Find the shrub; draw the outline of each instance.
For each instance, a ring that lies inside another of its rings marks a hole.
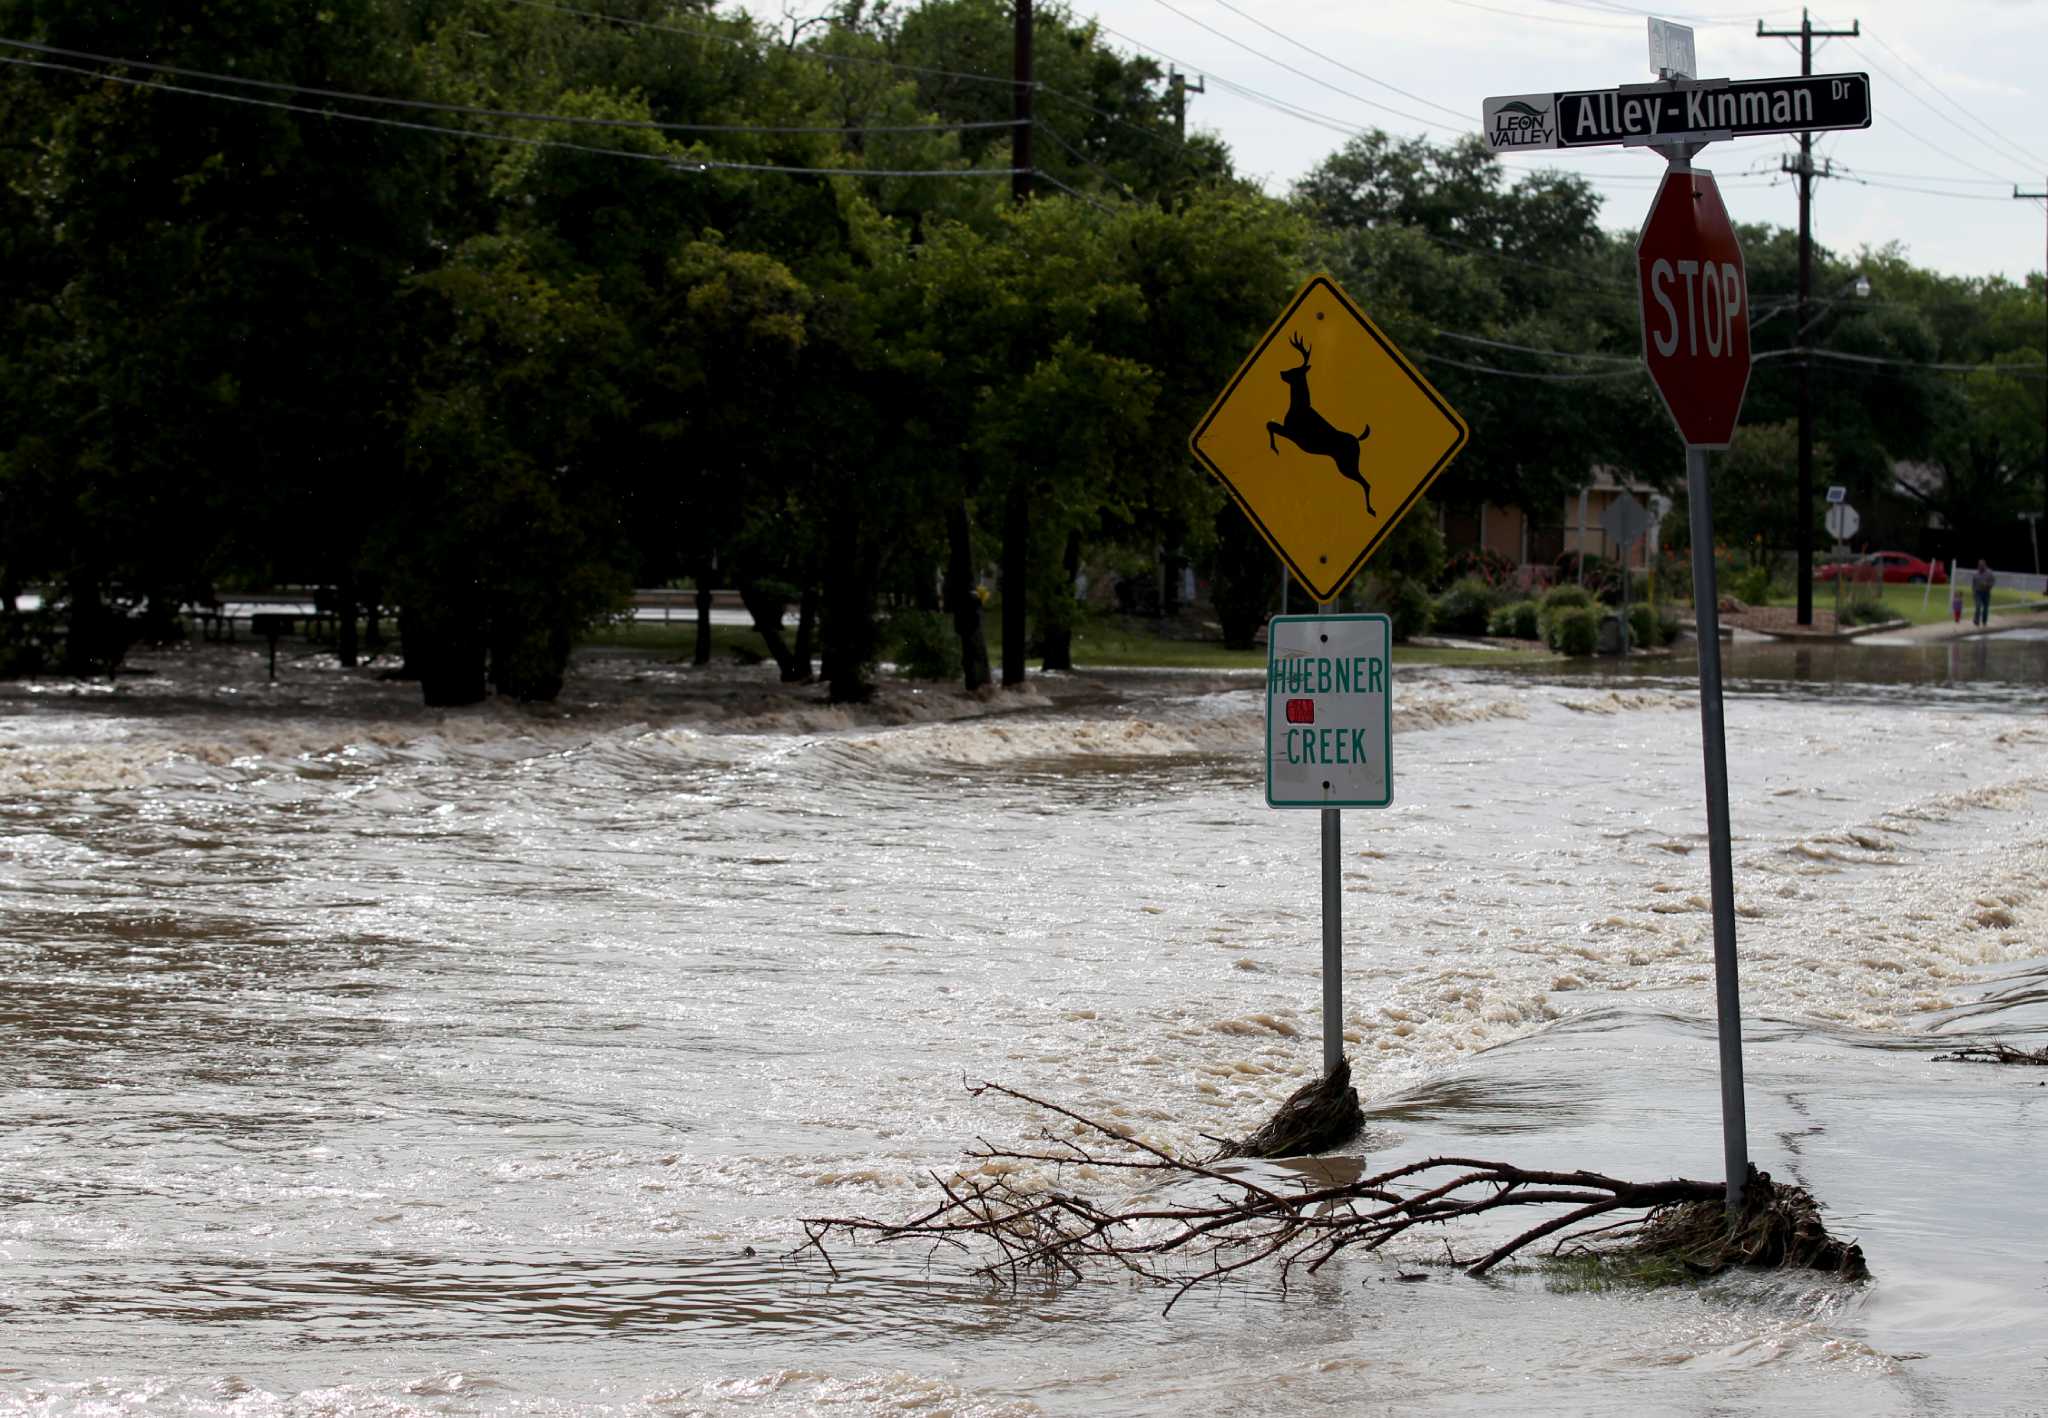
[[[1648,604],[1639,602],[1631,605],[1628,612],[1629,633],[1632,645],[1652,649],[1661,643],[1660,623],[1656,614]]]
[[[924,610],[904,610],[892,615],[887,628],[887,639],[895,648],[894,660],[899,673],[910,678],[933,680],[951,680],[963,673],[958,636],[947,617],[940,612]]]
[[[1559,585],[1569,584],[1580,585],[1598,598],[1602,595],[1605,587],[1616,577],[1618,569],[1613,561],[1596,553],[1582,554],[1576,551],[1566,551],[1554,561],[1553,583]]]
[[[1895,618],[1892,612],[1882,599],[1870,599],[1856,598],[1845,603],[1839,615],[1839,623],[1850,626],[1876,624]]]
[[[1435,605],[1422,581],[1407,577],[1399,577],[1395,582],[1386,598],[1386,610],[1392,620],[1393,637],[1398,642],[1404,642],[1431,629]]]
[[[1567,656],[1580,657],[1593,655],[1597,646],[1601,614],[1590,606],[1565,606],[1552,611],[1548,619],[1546,639],[1550,650]]]
[[[1496,608],[1489,617],[1488,632],[1494,636],[1531,640],[1541,639],[1540,608],[1535,600],[1522,600]]]
[[[1768,601],[1771,591],[1772,579],[1771,568],[1767,565],[1744,568],[1734,572],[1730,577],[1729,592],[1746,604],[1761,605]]]
[[[1485,580],[1474,575],[1458,580],[1438,597],[1435,604],[1434,626],[1449,633],[1478,635],[1487,633],[1490,614],[1501,598],[1499,592]]]
[[[1682,628],[1676,611],[1667,603],[1656,607],[1657,626],[1659,631],[1659,644],[1669,644],[1676,640]]]
[[[1540,607],[1545,617],[1554,617],[1557,612],[1565,609],[1590,608],[1594,603],[1591,593],[1577,585],[1560,585],[1552,588],[1541,598]]]
[[[1520,568],[1514,560],[1500,553],[1484,548],[1472,548],[1458,553],[1447,561],[1439,586],[1448,586],[1463,579],[1476,578],[1499,593],[1512,589],[1518,580]]]

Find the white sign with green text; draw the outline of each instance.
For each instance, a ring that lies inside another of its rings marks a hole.
[[[1276,808],[1386,807],[1392,802],[1391,747],[1391,621],[1383,614],[1276,616],[1269,622],[1267,803]]]

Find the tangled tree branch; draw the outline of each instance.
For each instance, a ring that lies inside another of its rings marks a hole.
[[[1985,1046],[1970,1046],[1959,1048],[1953,1052],[1934,1056],[1934,1061],[1980,1062],[1998,1064],[2048,1066],[2048,1045],[2036,1051],[2026,1051],[2001,1042]]]
[[[1059,1181],[1070,1168],[1117,1170],[1146,1177],[1153,1184],[1127,1199],[1105,1204],[1036,1178],[1013,1181],[1007,1172],[935,1179],[943,1199],[919,1215],[897,1223],[850,1216],[806,1218],[806,1245],[832,1265],[827,1240],[908,1241],[992,1253],[980,1273],[1014,1285],[1033,1277],[1079,1277],[1087,1264],[1107,1264],[1174,1289],[1167,1308],[1194,1287],[1276,1259],[1283,1287],[1298,1269],[1311,1275],[1348,1248],[1377,1250],[1418,1227],[1469,1220],[1511,1207],[1566,1207],[1481,1256],[1451,1261],[1480,1276],[1534,1243],[1618,1211],[1643,1213],[1622,1223],[1562,1237],[1559,1246],[1595,1235],[1665,1246],[1696,1270],[1748,1263],[1812,1265],[1854,1277],[1863,1273],[1860,1250],[1829,1239],[1808,1194],[1752,1171],[1743,1218],[1728,1224],[1722,1183],[1678,1179],[1640,1183],[1587,1171],[1535,1170],[1480,1158],[1433,1157],[1348,1181],[1280,1188],[1242,1170],[1182,1157],[1071,1109],[989,1082],[969,1091],[1010,1098],[1069,1122],[1083,1141],[1044,1129],[1030,1145],[1006,1148],[980,1140],[967,1156],[988,1164],[1041,1164]]]

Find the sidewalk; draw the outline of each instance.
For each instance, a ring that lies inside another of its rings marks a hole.
[[[1932,643],[1990,635],[2017,629],[2048,628],[2048,601],[1997,607],[1986,628],[1947,620],[1917,625],[1900,621],[1835,630],[1831,611],[1817,608],[1815,626],[1797,627],[1791,606],[1752,607],[1720,615],[1723,637],[1751,641],[1775,640],[1784,643],[1843,644],[1857,642],[1885,645]],[[1692,618],[1681,618],[1680,624],[1688,633],[1697,634]]]
[[[1959,623],[1949,620],[1928,624],[1896,628],[1884,631],[1881,639],[1890,643],[1928,643],[1981,637],[2015,629],[2048,627],[2048,599],[2040,602],[2017,606],[2003,606],[1993,610],[1988,626],[1978,627],[1966,619]]]

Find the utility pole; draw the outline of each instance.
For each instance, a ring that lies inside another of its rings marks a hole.
[[[1812,625],[1813,527],[1813,428],[1810,355],[1802,355],[1798,367],[1798,448],[1795,543],[1797,554],[1797,624]],[[1815,176],[1811,131],[1799,133],[1800,153],[1795,166],[1786,164],[1784,170],[1798,174],[1799,210],[1798,323],[1802,331],[1807,327],[1812,284],[1811,201],[1812,182]],[[1798,30],[1770,30],[1758,21],[1757,37],[1797,38],[1801,41],[1802,76],[1811,76],[1814,38],[1860,37],[1860,19],[1845,30],[1816,30],[1808,12],[1804,9]]]
[[[1002,629],[1001,684],[1006,689],[1022,686],[1026,677],[1029,540],[1029,470],[1012,469],[1013,481],[1006,495],[1001,557]],[[1013,199],[1021,205],[1033,196],[1033,0],[1014,0],[1013,85],[1015,126],[1013,130]]]
[[[1033,196],[1033,92],[1034,88],[1033,45],[1034,24],[1032,0],[1014,0],[1013,79],[1014,96],[1013,115],[1014,119],[1012,160],[1013,174],[1013,199],[1021,202]]]
[[[2043,459],[2042,514],[2048,516],[2048,383],[2043,384]],[[2048,358],[2048,251],[2044,251],[2043,284],[2044,312],[2044,358]],[[2044,190],[2037,192],[2023,192],[2015,185],[2014,199],[2048,201],[2048,185],[2044,185]],[[2036,571],[2039,571],[2038,541],[2036,547]]]
[[[1186,94],[1191,93],[1202,94],[1206,92],[1205,79],[1200,77],[1190,83],[1187,76],[1170,66],[1168,75],[1173,110],[1176,124],[1176,138],[1184,143],[1185,138]]]

